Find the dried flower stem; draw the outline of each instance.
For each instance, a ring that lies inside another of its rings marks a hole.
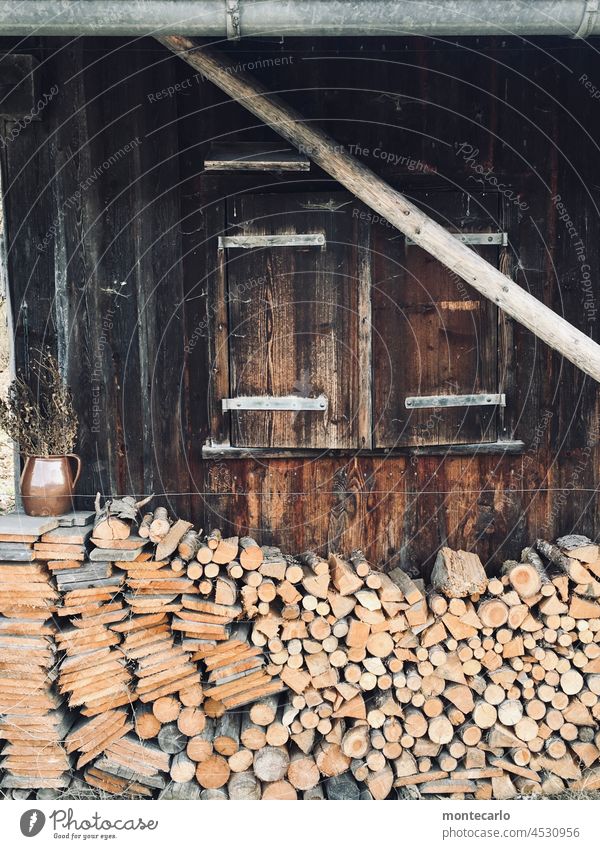
[[[9,386],[7,400],[0,399],[0,427],[20,446],[21,454],[46,457],[71,453],[74,449],[78,427],[78,419],[74,408],[71,390],[62,379],[56,358],[49,352],[41,352],[32,367],[35,379],[28,385],[20,374]]]

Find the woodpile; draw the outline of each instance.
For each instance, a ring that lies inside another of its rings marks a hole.
[[[501,799],[600,785],[600,548],[585,537],[567,536],[552,543],[541,539],[489,578],[475,552],[440,550],[429,585],[396,568],[384,573],[372,567],[360,551],[323,557],[308,551],[293,558],[248,537],[227,537],[215,529],[205,533],[159,508],[134,520],[116,516],[128,526],[130,536],[95,537],[103,516],[97,518],[86,558],[0,564],[2,698],[3,788],[60,788],[73,773],[90,786],[115,795],[185,799],[370,799],[432,797]],[[62,545],[88,545],[82,528],[64,536]],[[29,728],[38,730],[45,756],[34,750]],[[25,677],[27,698],[14,694]]]
[[[3,743],[0,759],[0,787],[5,791],[19,791],[23,789],[53,789],[59,791],[69,785],[71,762],[63,742],[76,715],[65,710],[64,699],[55,688],[56,630],[52,617],[59,594],[51,582],[50,574],[43,563],[26,560],[21,551],[11,552],[9,546],[33,547],[48,525],[58,525],[57,521],[40,520],[16,522],[9,516],[3,526],[0,575],[0,739]]]

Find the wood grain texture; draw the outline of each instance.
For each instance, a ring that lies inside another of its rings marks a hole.
[[[325,233],[326,247],[278,247],[228,251],[227,278],[230,323],[229,342],[232,396],[296,394],[312,398],[325,393],[329,402],[328,412],[231,412],[233,445],[300,448],[353,447],[357,444],[357,302],[358,296],[355,222],[343,207],[352,200],[346,195],[285,194],[253,196],[248,194],[228,204],[227,216],[235,234],[253,235],[297,233]],[[319,204],[340,204],[340,210],[319,209]]]

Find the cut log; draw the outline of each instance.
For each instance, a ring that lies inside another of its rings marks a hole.
[[[445,716],[438,716],[429,720],[428,729],[428,736],[435,743],[444,745],[448,743],[453,739],[454,733],[454,729],[449,719]]]
[[[540,591],[542,584],[542,577],[539,570],[531,563],[517,563],[513,561],[507,561],[503,569],[511,585],[522,599],[527,599],[533,597]]]
[[[169,723],[162,726],[157,736],[158,744],[162,751],[171,754],[177,754],[185,749],[188,743],[188,739],[179,730],[176,723]]]
[[[178,699],[173,696],[164,696],[153,702],[152,709],[155,716],[161,724],[166,723],[170,723],[176,721],[181,711],[181,704]]]
[[[189,782],[194,778],[197,764],[193,761],[182,751],[174,755],[170,767],[170,775],[173,781],[181,783]]]
[[[177,724],[180,732],[188,737],[194,737],[199,734],[204,730],[206,723],[206,715],[199,707],[189,706],[182,709],[177,719]]]
[[[276,800],[293,801],[297,799],[297,794],[295,788],[286,780],[282,779],[274,782],[263,784],[263,800]]]
[[[251,571],[259,568],[264,559],[263,551],[254,539],[250,537],[242,537],[239,541],[240,553],[239,560],[241,565],[246,571]]]
[[[149,539],[150,527],[151,523],[153,519],[153,513],[149,512],[144,515],[139,525],[138,530],[138,536],[144,539]]]
[[[154,714],[151,705],[143,705],[135,710],[134,719],[136,733],[141,740],[147,740],[156,737],[161,727],[161,722]]]
[[[346,772],[326,779],[324,783],[325,792],[329,800],[352,800],[357,801],[360,797],[360,790],[358,785],[352,775]]]
[[[489,628],[499,628],[507,622],[509,614],[509,610],[502,600],[498,599],[490,599],[482,602],[478,605],[477,613],[484,627]]]
[[[233,755],[238,750],[240,743],[241,717],[240,713],[233,711],[228,711],[216,721],[214,728],[213,746],[217,753],[226,757]]]
[[[474,553],[462,551],[454,551],[444,546],[438,553],[431,576],[432,587],[437,591],[449,598],[463,598],[475,594],[483,594],[487,585],[487,578],[479,557]]]
[[[303,791],[311,789],[317,785],[320,779],[320,773],[316,763],[313,757],[305,754],[300,751],[291,754],[287,775],[288,779],[295,789]]]
[[[359,590],[363,585],[363,580],[356,573],[351,565],[341,557],[335,554],[331,554],[329,558],[329,565],[331,572],[331,579],[334,586],[341,596],[347,596]]]
[[[352,759],[365,757],[370,747],[370,734],[368,725],[356,725],[346,731],[341,743],[342,753]]]
[[[287,750],[283,747],[278,747],[266,746],[256,752],[254,756],[253,763],[254,772],[261,781],[272,782],[283,779],[286,775],[289,766],[290,760]]]
[[[249,709],[249,717],[252,723],[265,727],[273,723],[276,717],[279,699],[279,695],[275,694],[259,700],[252,705]]]
[[[171,525],[171,522],[168,515],[167,509],[163,507],[157,507],[154,512],[152,521],[150,525],[149,534],[149,538],[152,542],[159,543],[167,534]],[[96,531],[94,531],[94,536],[97,536]]]
[[[228,782],[230,775],[230,769],[228,763],[221,755],[214,754],[196,765],[196,779],[201,787],[208,789],[217,789],[222,787]]]
[[[157,546],[155,556],[157,560],[161,560],[171,555],[177,548],[181,540],[189,529],[192,527],[192,523],[178,519],[169,529]]]
[[[201,538],[199,534],[193,530],[187,530],[182,536],[178,542],[177,548],[180,558],[186,563],[194,559],[196,556],[201,544]],[[212,558],[212,554],[211,554],[208,563]]]
[[[260,782],[254,773],[250,770],[242,772],[238,772],[230,775],[228,782],[228,790],[229,798],[233,800],[260,800],[262,795],[262,790]]]

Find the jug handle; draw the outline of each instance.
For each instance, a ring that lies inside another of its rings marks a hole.
[[[75,476],[73,482],[73,489],[74,489],[80,476],[82,464],[81,458],[76,454],[72,453],[68,453],[66,456],[70,458],[75,460],[77,464],[77,468]]]
[[[33,459],[29,456],[26,456],[22,471],[20,477],[20,486],[22,487],[23,482],[26,470],[31,459]]]

